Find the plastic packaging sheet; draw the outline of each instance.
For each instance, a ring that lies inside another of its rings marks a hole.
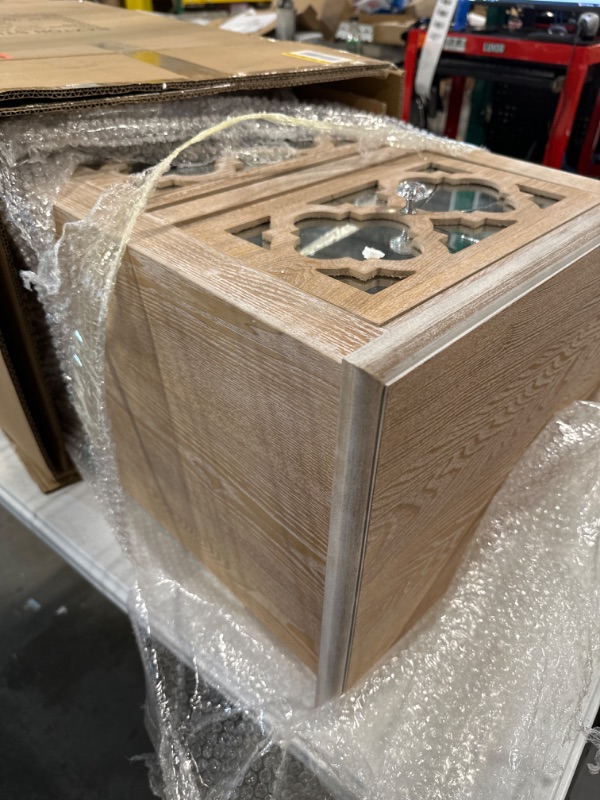
[[[390,120],[328,106],[302,106],[295,101],[233,97],[124,109],[11,121],[1,129],[0,180],[10,232],[31,266],[25,277],[42,298],[72,402],[81,423],[71,442],[76,463],[97,492],[126,552],[136,565],[138,580],[132,601],[133,617],[148,677],[148,716],[157,756],[149,759],[154,790],[167,799],[250,798],[356,798],[474,800],[545,799],[560,775],[570,743],[581,729],[585,702],[599,661],[600,405],[582,402],[567,410],[543,432],[492,503],[447,594],[364,681],[344,697],[314,710],[314,679],[307,669],[269,638],[255,619],[168,534],[127,498],[120,486],[104,398],[104,329],[110,295],[126,243],[156,181],[165,170],[211,164],[228,152],[248,165],[286,158],[323,133],[360,141],[365,149],[382,143],[459,155],[465,146],[429,137]],[[150,166],[104,194],[85,221],[68,224],[56,243],[51,209],[60,187],[78,164],[121,160]],[[181,143],[200,133],[185,151]],[[257,118],[261,112],[287,117]],[[232,115],[247,117],[232,124]]]

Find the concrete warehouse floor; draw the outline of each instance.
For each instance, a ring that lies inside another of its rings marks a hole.
[[[131,759],[153,750],[145,730],[143,718],[144,677],[136,645],[128,618],[93,588],[0,506],[0,799],[5,800],[151,800],[145,761]],[[590,775],[584,760],[593,761],[591,749],[587,747],[566,800],[597,800],[600,796],[600,775]]]
[[[145,691],[142,666],[128,618],[69,567],[44,544],[0,507],[0,797],[4,800],[149,800],[154,797],[149,787],[145,763],[130,758],[153,751],[144,727],[143,710]]]

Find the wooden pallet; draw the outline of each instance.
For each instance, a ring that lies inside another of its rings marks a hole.
[[[124,487],[224,581],[278,638],[318,673],[318,700],[336,695],[359,679],[443,592],[478,519],[515,462],[554,413],[568,402],[590,396],[600,383],[599,187],[594,181],[478,151],[456,158],[386,148],[361,156],[353,145],[324,142],[283,164],[244,169],[236,160],[225,161],[213,174],[190,178],[167,176],[138,223],[121,269],[109,319],[106,377],[111,417]],[[123,176],[112,166],[100,171],[80,170],[56,203],[58,223],[83,217],[106,184]],[[406,214],[396,187],[406,179],[438,187],[430,199],[447,196],[455,208]],[[362,237],[372,237],[407,257],[362,258]],[[477,239],[483,230],[490,235],[452,253],[452,240]],[[468,212],[459,207],[487,196],[488,207]]]

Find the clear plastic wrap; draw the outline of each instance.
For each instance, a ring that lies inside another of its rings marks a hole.
[[[127,240],[159,176],[174,165],[209,165],[226,152],[249,164],[285,159],[324,131],[369,148],[383,144],[459,155],[466,146],[430,137],[391,120],[329,106],[300,105],[297,101],[232,97],[152,106],[12,121],[3,125],[0,179],[11,233],[31,265],[26,277],[42,299],[80,428],[73,434],[72,449],[77,465],[95,489],[138,575],[131,608],[148,678],[148,715],[158,755],[151,772],[156,793],[171,800],[276,798],[282,800],[337,797],[460,800],[546,799],[564,764],[564,749],[582,726],[583,704],[599,661],[598,587],[600,510],[600,405],[582,402],[565,411],[534,444],[490,506],[464,562],[445,596],[361,684],[339,700],[313,709],[314,679],[307,669],[278,645],[230,593],[122,492],[104,397],[105,322],[111,293]],[[123,160],[151,165],[105,193],[85,220],[67,225],[56,243],[51,209],[58,190],[78,164]]]

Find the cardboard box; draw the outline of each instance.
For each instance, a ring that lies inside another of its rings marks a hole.
[[[341,101],[366,105],[381,112],[400,117],[402,84],[401,73],[381,62],[320,47],[248,37],[140,12],[131,12],[99,4],[65,0],[16,2],[0,0],[1,67],[0,72],[0,116],[35,115],[49,111],[163,101],[235,91],[310,86],[315,97],[323,84]],[[0,427],[8,433],[41,488],[47,491],[74,479],[75,475],[65,451],[56,403],[43,378],[39,348],[43,345],[29,324],[35,299],[19,288],[18,264],[4,228],[0,240],[0,272],[4,287],[12,286],[11,313],[0,317],[2,368],[0,376]]]
[[[429,0],[418,0],[418,2],[408,5],[403,14],[375,14],[359,13],[359,24],[371,25],[373,29],[373,42],[379,44],[398,45],[402,47],[405,43],[404,35],[415,23],[419,18],[431,16],[436,3]]]
[[[220,16],[206,21],[205,26],[215,27],[237,33],[242,33],[246,35],[263,36],[276,32],[276,9],[257,12],[253,7],[239,14],[224,16]]]
[[[48,492],[77,480],[77,475],[65,448],[58,405],[62,387],[59,369],[51,362],[43,313],[34,294],[26,291],[19,277],[19,270],[23,265],[5,233],[0,227],[0,427],[12,442],[28,471],[43,491]],[[52,381],[48,375],[49,367],[52,372]]]
[[[294,0],[297,30],[320,32],[326,40],[333,40],[341,22],[350,18],[353,8],[350,0]],[[221,17],[206,22],[211,26],[247,34],[266,35],[274,32],[276,28],[276,3],[269,10],[258,12],[251,8],[247,11],[233,16]]]
[[[332,40],[341,22],[350,18],[353,8],[351,0],[294,0],[294,4],[298,18],[298,28],[321,32],[326,39]]]
[[[402,14],[377,14],[359,13],[359,23],[373,26],[373,43],[404,46],[405,42],[404,36],[419,18],[430,18],[435,6],[435,0],[416,0],[407,5]]]
[[[596,181],[475,150],[454,157],[384,148],[359,157],[357,146],[321,143],[289,162],[256,169],[222,171],[183,186],[165,184],[138,221],[112,297],[107,334],[107,394],[124,487],[233,590],[259,619],[318,674],[319,699],[330,698],[360,679],[442,593],[476,524],[505,477],[552,416],[571,401],[592,397],[600,383],[600,285],[598,281],[600,194]],[[76,176],[56,203],[59,221],[83,218],[106,184],[107,177],[89,170]],[[435,189],[414,214],[406,214],[397,189],[407,179]]]
[[[436,4],[436,0],[409,0],[406,4],[401,13],[397,14],[393,14],[384,12],[371,12],[366,9],[360,13],[370,17],[377,18],[393,17],[397,16],[402,17],[411,17],[415,19],[431,17]]]
[[[319,45],[308,49],[300,43],[286,43],[256,37],[252,38],[140,12],[134,12],[73,0],[57,0],[51,3],[3,3],[0,30],[2,41],[2,69],[0,73],[0,116],[37,112],[49,108],[53,109],[160,99],[235,91],[316,84],[371,75],[385,81],[392,71],[389,65],[352,54],[333,52]],[[398,112],[393,105],[387,110],[393,115]]]
[[[409,29],[415,24],[416,20],[410,16],[400,15],[360,15],[360,23],[371,25],[373,31],[372,38],[372,42],[376,44],[384,44],[389,45],[404,46],[405,42],[404,36]]]

